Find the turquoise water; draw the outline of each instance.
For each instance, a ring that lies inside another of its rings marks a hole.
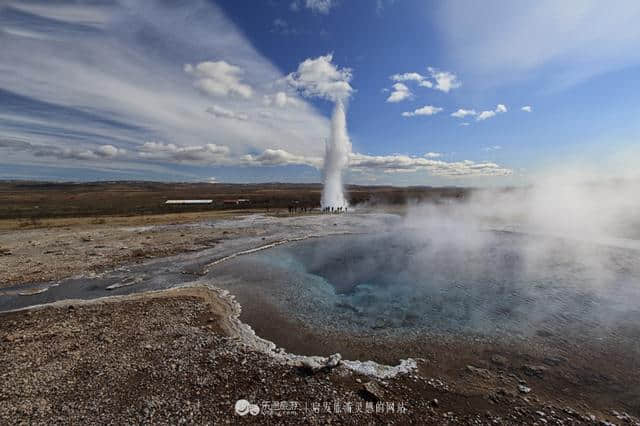
[[[565,332],[568,327],[593,333],[606,333],[623,323],[640,321],[640,271],[638,252],[507,232],[476,232],[463,236],[433,235],[411,230],[378,234],[336,236],[307,240],[236,259],[221,267],[219,273],[233,278],[226,281],[232,292],[258,287],[265,292],[265,302],[277,305],[281,311],[310,325],[346,330],[356,333],[398,333],[422,331],[457,333],[528,335],[543,330],[549,333]]]

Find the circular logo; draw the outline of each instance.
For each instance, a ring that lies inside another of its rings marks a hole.
[[[239,399],[235,404],[235,411],[238,415],[243,416],[247,415],[250,411],[252,403],[251,405],[248,401],[244,399]]]
[[[250,407],[250,414],[254,416],[256,416],[259,414],[260,410],[259,406],[255,404],[252,404]]]

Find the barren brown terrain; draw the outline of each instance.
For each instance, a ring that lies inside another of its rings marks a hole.
[[[218,424],[222,423],[285,424],[609,424],[640,424],[639,360],[604,341],[568,345],[561,336],[538,336],[532,341],[499,345],[473,338],[417,340],[401,347],[389,342],[355,339],[340,335],[322,336],[269,310],[243,312],[258,333],[273,335],[286,350],[297,347],[323,356],[327,338],[344,339],[345,359],[367,360],[370,346],[376,344],[389,364],[410,356],[417,360],[417,370],[385,379],[357,373],[340,364],[315,371],[287,364],[247,342],[230,323],[233,307],[220,294],[205,287],[189,287],[88,301],[73,300],[0,314],[0,424],[113,424],[134,423],[157,424]],[[269,240],[273,235],[269,226],[247,226],[241,219],[255,213],[273,216],[276,224],[293,227],[286,205],[303,196],[298,193],[282,202],[285,208],[219,209],[127,215],[106,214],[68,215],[52,208],[50,215],[5,218],[0,223],[0,282],[4,288],[80,275],[88,276],[112,268],[178,253],[202,250],[244,237]],[[46,190],[39,195],[13,194],[13,200],[38,199],[39,205],[65,204],[59,200],[66,192],[61,190],[48,197]],[[259,406],[260,414],[240,416],[233,411],[237,399],[244,399]],[[235,221],[242,225],[223,227],[193,226],[204,222]],[[98,191],[73,195],[98,205]]]

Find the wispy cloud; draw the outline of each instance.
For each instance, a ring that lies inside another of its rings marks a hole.
[[[412,98],[412,93],[406,85],[402,83],[395,83],[392,87],[392,91],[389,96],[386,100],[386,102],[395,103]]]
[[[249,119],[249,117],[246,113],[236,112],[217,105],[213,105],[212,107],[207,108],[207,112],[219,118],[224,118],[240,120],[245,121]]]
[[[527,112],[532,112],[532,107],[528,105],[527,106],[523,106],[521,109],[522,111]]]
[[[496,116],[496,114],[504,113],[508,112],[506,106],[502,104],[498,104],[494,110],[488,110],[482,111],[476,115],[476,120],[479,121],[483,121],[485,120]]]
[[[509,176],[513,173],[511,169],[505,168],[491,162],[476,162],[470,161],[448,162],[440,160],[435,160],[428,154],[422,157],[416,156],[399,155],[373,156],[361,154],[352,154],[349,163],[351,168],[370,171],[381,171],[387,173],[415,172],[425,170],[430,174],[434,176],[450,177],[468,177]]]
[[[332,8],[337,5],[337,0],[294,0],[290,5],[290,10],[295,11],[299,11],[302,6],[316,13],[323,14],[328,14]]]
[[[634,0],[622,0],[613,2],[544,0],[533,2],[505,2],[497,0],[470,2],[462,0],[453,0],[439,3],[431,16],[447,49],[448,56],[452,62],[483,84],[501,85],[517,79],[525,79],[546,71],[546,85],[557,88],[570,86],[593,76],[616,69],[640,64],[640,56],[636,54],[640,39],[640,29],[636,23],[640,18],[640,3]]]
[[[461,108],[451,114],[452,117],[461,118],[463,118],[467,116],[474,116],[477,114],[475,110],[471,109],[468,110]]]
[[[427,69],[429,76],[424,75],[417,72],[408,72],[395,74],[389,77],[393,81],[401,83],[408,82],[415,82],[418,86],[441,91],[447,93],[452,90],[461,87],[461,83],[457,76],[453,73],[448,71],[439,70],[433,67],[428,67]]]
[[[295,155],[316,156],[323,153],[323,139],[328,132],[328,121],[294,92],[276,88],[274,84],[285,76],[260,54],[216,5],[204,0],[195,0],[186,6],[160,1],[80,4],[72,0],[53,3],[23,0],[4,4],[0,11],[3,31],[11,27],[12,32],[0,32],[0,89],[3,98],[14,101],[0,103],[0,130],[3,135],[26,141],[35,146],[51,148],[50,153],[60,160],[60,165],[89,160],[98,154],[95,147],[109,145],[130,153],[139,151],[148,140],[166,141],[180,147],[204,146],[210,144],[226,146],[234,156],[272,149],[282,149]],[[14,151],[12,161],[37,162],[46,157],[36,155],[34,150]],[[118,157],[133,163],[146,159],[137,155]],[[145,34],[154,33],[153,50]],[[265,96],[273,101],[265,103]]]
[[[403,117],[426,116],[434,115],[442,111],[444,108],[436,107],[431,105],[427,105],[413,111],[405,112],[401,113]]]

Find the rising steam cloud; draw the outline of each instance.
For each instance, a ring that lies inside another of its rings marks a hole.
[[[314,59],[308,58],[300,64],[297,71],[288,75],[286,79],[289,84],[305,96],[322,98],[335,102],[332,118],[330,138],[326,142],[323,175],[324,184],[321,201],[322,207],[338,208],[349,206],[344,194],[342,179],[343,171],[348,164],[349,156],[351,152],[351,144],[347,133],[345,104],[353,91],[349,83],[352,77],[351,70],[347,68],[338,68],[332,63],[333,55],[329,54]]]

